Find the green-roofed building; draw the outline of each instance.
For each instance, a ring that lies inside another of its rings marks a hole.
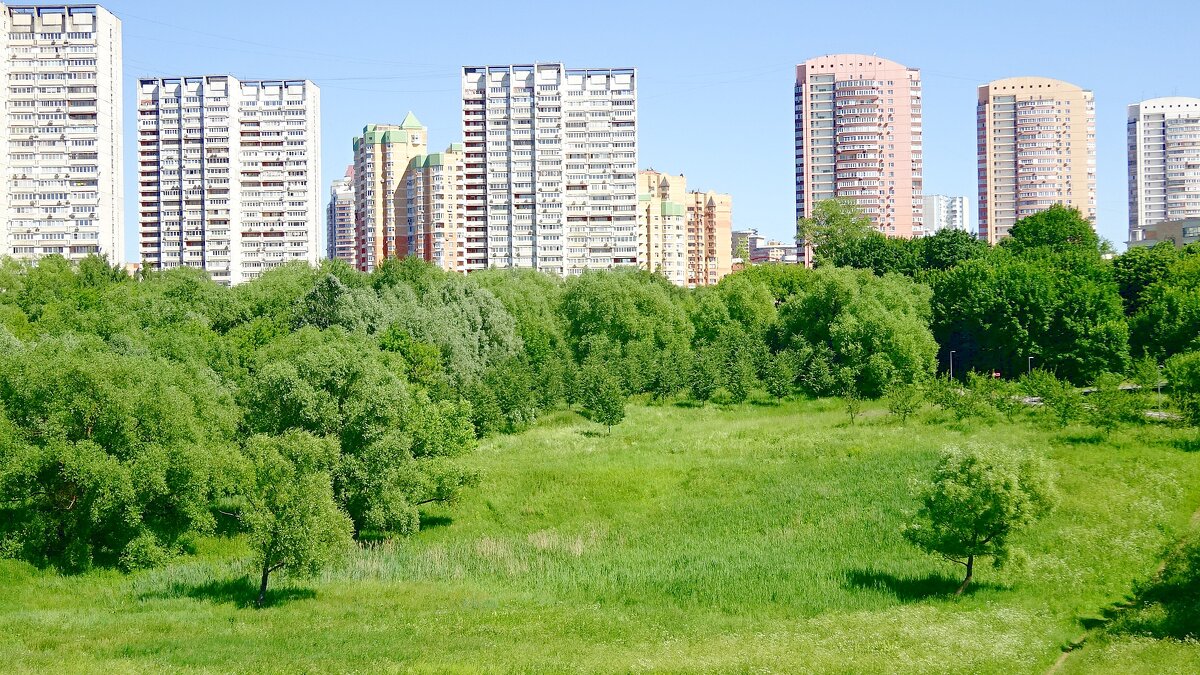
[[[355,264],[358,269],[369,272],[386,258],[408,256],[411,245],[404,221],[405,206],[403,177],[414,157],[424,155],[427,147],[427,129],[420,123],[412,112],[408,112],[400,124],[366,124],[361,135],[353,138],[355,188],[356,254]]]

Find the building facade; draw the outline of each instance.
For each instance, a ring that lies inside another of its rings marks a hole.
[[[1043,77],[1019,77],[993,81],[978,88],[977,116],[979,188],[979,237],[993,244],[1006,237],[1016,221],[1059,203],[1076,208],[1094,225],[1096,213],[1095,115],[1093,93],[1072,84]]]
[[[447,271],[466,272],[466,221],[465,166],[462,143],[453,143],[444,152],[417,156],[412,159],[395,199],[396,209],[403,209],[403,213],[397,213],[397,221],[404,223],[407,238],[411,243],[410,253]]]
[[[639,190],[638,213],[638,223],[639,259],[644,269],[661,274],[676,285],[685,286],[688,280],[687,265],[687,216],[685,203],[686,179],[681,175],[672,175],[650,170],[643,170],[638,173]]]
[[[623,265],[639,265],[637,233],[637,78],[635,69],[567,69],[561,62],[523,65],[465,66],[462,71],[464,152],[467,224],[466,263],[469,270],[490,267],[534,268],[561,275],[577,275],[588,269],[602,269]]]
[[[1159,221],[1136,231],[1136,238],[1132,238],[1128,243],[1131,246],[1152,246],[1161,242],[1173,242],[1178,249],[1191,244],[1200,242],[1200,217],[1195,217],[1177,220]]]
[[[922,189],[922,89],[919,70],[880,57],[855,54],[837,54],[813,58],[797,66],[794,93],[796,218],[809,217],[818,201],[841,197],[855,201],[879,231],[889,236],[908,237],[923,235]]]
[[[427,152],[427,130],[410,111],[400,125],[370,124],[364,127],[363,134],[353,139],[357,268],[368,273],[389,257],[403,257],[408,255],[410,242],[407,237],[407,226],[402,219],[397,222],[397,213],[404,214],[403,204],[397,205],[395,199],[398,190],[403,184],[403,176],[413,158]]]
[[[936,195],[924,195],[924,231],[927,236],[946,229],[959,230],[972,233],[969,206],[969,199],[965,196],[952,196]]]
[[[322,224],[320,192],[320,113],[318,88],[307,80],[242,80],[226,75],[140,79],[138,90],[139,231],[142,262],[146,269],[169,269],[182,266],[203,268],[218,282],[230,286],[259,277],[265,271],[294,260],[314,264],[319,260]]]
[[[693,191],[686,196],[685,205],[687,217],[687,287],[714,285],[732,271],[732,258],[730,254],[732,226],[732,196],[723,193]]]
[[[1,37],[5,83],[0,95],[7,128],[0,136],[0,150],[5,174],[0,209],[0,254],[30,260],[57,254],[75,262],[91,254],[105,255],[113,264],[125,261],[122,131],[122,30],[120,20],[98,5],[8,6],[0,4]]]
[[[326,215],[326,256],[331,259],[341,260],[353,266],[356,262],[355,227],[354,167],[349,165],[343,178],[332,181]]]
[[[1145,238],[1147,229],[1158,223],[1200,217],[1200,98],[1168,97],[1152,99],[1128,106],[1129,226],[1129,241],[1134,242]]]

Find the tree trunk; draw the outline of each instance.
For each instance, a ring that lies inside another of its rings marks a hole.
[[[966,564],[966,575],[961,585],[956,592],[955,596],[960,596],[966,589],[972,580],[973,568],[973,555],[969,555]],[[264,579],[264,585],[265,583],[265,577]]]
[[[267,589],[269,575],[272,569],[266,561],[263,565],[260,587],[255,606],[261,608],[265,600],[265,596]]]

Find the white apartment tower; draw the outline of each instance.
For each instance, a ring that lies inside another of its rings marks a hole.
[[[328,258],[341,260],[353,266],[356,260],[355,233],[355,203],[354,168],[352,164],[347,169],[343,178],[334,180],[331,186],[326,215],[326,254]]]
[[[1129,241],[1134,242],[1145,239],[1147,229],[1159,223],[1200,217],[1200,98],[1166,97],[1150,99],[1128,106],[1129,226]]]
[[[227,74],[191,77],[140,79],[138,92],[139,216],[142,260],[147,269],[165,269],[188,266],[206,269],[218,283],[233,285],[256,278],[265,271],[291,261],[318,262],[323,214],[320,197],[320,116],[318,87],[306,80],[240,80]]]
[[[526,65],[468,66],[462,69],[465,184],[467,227],[465,247],[467,270],[488,267],[532,268],[563,275],[578,275],[585,270],[639,264],[637,221],[637,94],[635,69],[569,69],[559,62]]]
[[[124,211],[123,207],[121,23],[112,13],[97,5],[16,6],[0,4],[0,38],[5,85],[0,93],[7,129],[0,136],[0,155],[5,176],[0,208],[0,254],[31,260],[57,253],[75,262],[93,253],[107,256],[112,264],[124,261]]]
[[[925,235],[930,236],[942,230],[950,229],[971,232],[970,223],[969,201],[966,196],[952,196],[936,194],[924,195],[924,213]]]

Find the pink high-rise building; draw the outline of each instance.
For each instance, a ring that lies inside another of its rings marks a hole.
[[[922,181],[922,113],[920,70],[872,55],[840,54],[817,57],[797,66],[795,92],[796,217],[808,217],[816,203],[833,197],[854,200],[882,233],[895,237],[923,236]]]

